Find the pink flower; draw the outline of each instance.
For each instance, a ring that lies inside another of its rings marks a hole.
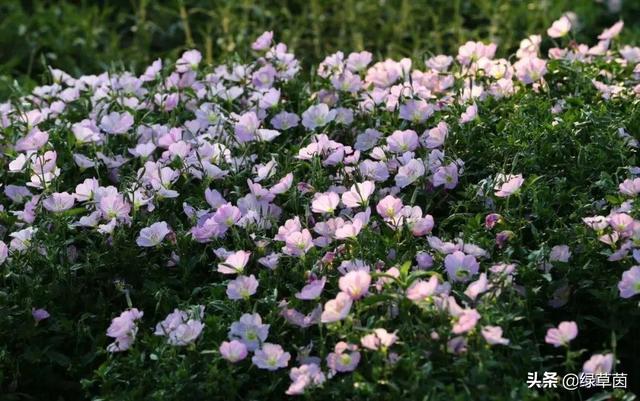
[[[365,182],[355,184],[351,186],[350,190],[342,194],[342,202],[346,207],[353,208],[366,205],[370,196],[374,193],[375,189],[375,185],[373,181],[363,181]]]
[[[640,191],[640,178],[636,178],[632,180],[628,178],[619,185],[619,189],[622,194],[633,197],[637,196]]]
[[[321,294],[325,285],[326,281],[326,277],[322,277],[321,279],[317,279],[312,281],[308,284],[303,287],[301,291],[295,294],[295,297],[302,300],[313,300],[318,298]]]
[[[624,26],[624,22],[623,21],[619,21],[612,26],[604,30],[603,31],[598,37],[599,40],[610,40],[618,36]]]
[[[123,195],[119,194],[115,194],[102,197],[99,202],[99,208],[101,212],[104,219],[109,220],[115,219],[120,220],[129,220],[129,213],[131,209],[131,205],[126,201]]]
[[[431,129],[427,132],[425,134],[424,144],[427,148],[432,149],[437,148],[443,145],[446,138],[448,134],[448,125],[444,122],[440,122],[437,126]]]
[[[524,180],[521,174],[515,175],[507,175],[499,174],[496,179],[497,182],[494,188],[496,192],[495,191],[495,195],[499,197],[508,197],[517,192],[523,184]]]
[[[457,317],[457,319],[452,329],[452,333],[457,334],[461,334],[469,331],[473,329],[476,325],[481,316],[475,309],[464,309]]]
[[[531,84],[540,80],[546,74],[547,70],[546,65],[546,61],[542,59],[535,57],[528,57],[520,60],[515,63],[514,67],[516,71],[516,75],[521,82],[525,84]]]
[[[333,192],[325,192],[327,193],[318,194],[313,201],[311,206],[311,210],[316,213],[325,213],[332,214],[335,210],[339,203],[340,197],[337,193]]]
[[[359,219],[355,219],[350,223],[345,223],[340,227],[336,229],[335,234],[335,238],[338,239],[356,238],[360,232],[363,226],[363,222]]]
[[[100,122],[100,128],[106,133],[115,135],[120,134],[124,134],[133,126],[134,122],[133,116],[127,112],[121,113],[115,112],[111,112],[110,114],[103,116]]]
[[[577,324],[573,321],[564,321],[559,324],[558,328],[550,328],[547,332],[545,338],[545,342],[552,345],[556,347],[563,346],[568,346],[569,342],[575,338],[578,333],[578,328]]]
[[[336,118],[336,110],[330,110],[327,104],[321,103],[321,104],[312,106],[302,113],[302,124],[306,129],[311,130],[325,126]]]
[[[47,310],[42,308],[37,308],[39,309],[32,308],[32,316],[34,319],[36,323],[49,318],[51,316],[50,315]]]
[[[218,264],[217,271],[224,274],[233,274],[242,273],[245,267],[249,260],[251,253],[242,250],[229,254],[223,263]]]
[[[75,198],[73,195],[66,192],[60,193],[54,193],[43,201],[44,208],[52,212],[60,212],[65,211],[73,207],[75,202]]]
[[[561,18],[553,22],[552,26],[547,30],[547,34],[552,38],[559,38],[564,36],[570,32],[572,26],[571,21],[567,16],[563,15]]]
[[[377,350],[381,348],[385,349],[389,347],[395,343],[398,339],[396,332],[390,333],[386,330],[381,328],[378,328],[371,334],[366,335],[361,338],[361,342],[362,346],[371,350]]]
[[[462,114],[459,120],[460,125],[461,124],[465,124],[476,119],[478,114],[478,108],[476,104],[471,104],[473,105],[468,106],[464,112]]]
[[[584,363],[583,368],[583,373],[600,374],[606,374],[611,372],[613,365],[614,359],[614,355],[611,353],[607,354],[596,354],[592,355],[590,359]]]
[[[386,220],[394,220],[400,212],[403,206],[402,201],[398,198],[396,198],[390,195],[388,195],[378,202],[376,209],[379,215],[383,217]]]
[[[434,187],[443,186],[447,189],[452,189],[456,187],[458,183],[458,167],[456,163],[450,163],[449,165],[443,166],[438,167],[433,176],[433,183]]]
[[[254,351],[267,339],[270,326],[269,324],[263,324],[260,315],[256,313],[252,314],[246,314],[245,312],[237,322],[232,323],[229,332],[229,339],[233,340],[237,340],[243,343],[249,351]]]
[[[202,59],[201,53],[197,50],[189,50],[184,52],[180,58],[176,62],[176,71],[180,73],[184,73],[188,72],[192,70],[196,70],[198,66]]]
[[[143,317],[143,313],[137,309],[133,308],[123,312],[117,317],[112,320],[111,324],[107,330],[107,336],[114,338],[116,340],[106,348],[108,352],[120,352],[129,349],[135,339],[138,329],[136,322]]]
[[[557,245],[552,248],[550,253],[549,260],[551,262],[557,261],[558,262],[568,262],[571,255],[570,247],[566,245]]]
[[[433,114],[435,110],[434,106],[421,99],[419,100],[411,99],[406,101],[400,106],[399,111],[399,118],[405,120],[410,121],[415,124],[423,123]],[[417,135],[416,137],[416,143],[417,141]]]
[[[311,234],[307,228],[299,232],[294,232],[287,235],[285,242],[285,247],[282,248],[282,251],[286,254],[290,256],[302,256],[306,254],[313,246],[313,240]]]
[[[220,345],[219,350],[222,357],[232,363],[238,362],[246,358],[248,354],[247,347],[241,341],[233,340],[229,342],[225,341]]]
[[[357,345],[345,343],[341,341],[335,345],[334,351],[326,357],[327,365],[334,373],[339,372],[350,372],[355,370],[360,360],[360,352],[357,351]]]
[[[486,326],[482,328],[481,333],[487,343],[491,345],[509,345],[510,340],[502,337],[503,331],[501,327],[497,326]]]
[[[463,45],[459,48],[458,53],[457,60],[465,66],[482,58],[492,59],[494,57],[497,46],[493,43],[487,45],[483,44],[485,43],[468,41]]]
[[[268,343],[264,343],[261,349],[256,350],[252,359],[253,364],[259,368],[274,371],[288,366],[289,361],[291,357],[290,353],[284,351],[280,345]]]
[[[487,278],[486,273],[481,273],[478,279],[470,284],[465,291],[465,295],[469,297],[471,300],[475,301],[479,295],[488,291],[491,286],[489,284]]]
[[[26,136],[18,140],[15,145],[15,149],[20,152],[25,151],[34,151],[39,149],[47,143],[49,136],[46,132],[42,132],[39,128],[33,128]]]
[[[354,300],[360,299],[367,294],[371,281],[371,276],[368,272],[360,270],[347,272],[347,274],[339,279],[339,287],[343,293],[347,294]]]
[[[456,251],[451,254],[447,255],[444,262],[446,271],[450,280],[466,282],[479,271],[479,265],[475,257],[471,255],[466,255],[460,251]]]
[[[156,325],[155,335],[167,337],[168,344],[176,346],[185,346],[194,343],[201,334],[204,328],[204,324],[201,321],[204,311],[204,306],[199,306],[191,311],[183,311],[176,309],[171,313],[161,322]]]
[[[418,136],[416,132],[412,130],[408,130],[400,131],[398,130],[393,132],[393,134],[387,138],[387,145],[390,151],[394,153],[399,153],[401,154],[406,152],[415,150],[418,146]]]
[[[233,280],[228,283],[226,293],[230,300],[235,300],[247,299],[256,293],[259,283],[256,279],[254,275],[250,275],[249,277],[245,276],[239,276],[234,280]]]
[[[433,258],[429,253],[425,252],[420,252],[416,254],[416,260],[418,264],[418,268],[421,269],[427,269],[433,266]]]
[[[628,232],[632,230],[634,225],[634,219],[626,213],[616,213],[609,216],[609,225],[616,231],[620,233],[624,233]]]
[[[338,321],[344,319],[348,315],[352,305],[353,300],[349,295],[343,292],[337,294],[336,298],[329,301],[325,303],[323,312],[321,318],[322,323],[330,323]]]
[[[485,228],[487,229],[491,229],[498,223],[502,221],[502,217],[500,214],[494,213],[490,213],[492,214],[488,214],[485,218]]]
[[[410,161],[400,167],[397,174],[395,178],[396,185],[400,188],[404,188],[409,185],[413,183],[424,175],[426,170],[424,164],[421,160],[411,159]]]
[[[170,231],[166,222],[163,221],[155,223],[148,227],[142,229],[136,241],[137,245],[143,247],[154,247],[160,244],[166,236]]]
[[[320,367],[315,363],[306,363],[297,368],[292,368],[289,375],[292,383],[285,393],[288,395],[299,395],[304,394],[305,389],[310,386],[318,386],[325,382],[326,378]]]
[[[629,298],[639,293],[640,293],[640,266],[633,266],[622,274],[622,278],[618,285],[620,297],[625,298]]]
[[[252,43],[251,48],[256,51],[263,51],[269,49],[271,46],[273,38],[273,31],[266,31],[263,33]]]
[[[434,275],[428,281],[420,280],[416,280],[407,290],[406,294],[407,298],[414,302],[419,302],[427,300],[430,297],[435,294],[438,284],[438,278]]]

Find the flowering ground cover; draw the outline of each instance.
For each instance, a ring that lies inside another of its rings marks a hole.
[[[182,399],[381,399],[475,400],[632,399],[640,379],[638,356],[640,267],[638,208],[634,204],[640,185],[636,156],[640,126],[640,48],[619,41],[623,23],[616,23],[586,45],[570,39],[575,17],[566,14],[544,32],[523,39],[516,54],[498,59],[495,44],[469,41],[451,55],[436,55],[425,60],[377,60],[369,51],[330,54],[307,76],[295,55],[269,31],[251,44],[252,58],[208,66],[197,50],[186,51],[175,61],[157,59],[140,76],[123,70],[75,77],[51,67],[47,83],[0,105],[3,158],[0,318],[0,388],[7,399],[177,400]],[[627,387],[597,386],[570,391],[558,386],[540,389],[533,378],[545,374],[627,374]]]

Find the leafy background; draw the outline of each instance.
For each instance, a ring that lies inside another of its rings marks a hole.
[[[238,53],[246,53],[252,40],[264,30],[274,30],[278,39],[291,47],[308,69],[329,54],[338,50],[346,52],[367,49],[376,56],[407,57],[418,60],[431,53],[455,53],[458,46],[468,40],[491,40],[499,44],[499,55],[509,55],[528,34],[543,32],[562,12],[573,11],[581,18],[575,37],[580,41],[592,40],[605,27],[622,18],[626,24],[621,42],[632,43],[640,36],[640,2],[628,0],[605,0],[550,0],[530,1],[508,0],[290,0],[283,1],[223,0],[169,0],[165,1],[135,0],[24,1],[16,0],[3,0],[0,5],[0,95],[7,95],[13,80],[30,87],[40,81],[48,63],[75,75],[102,72],[117,65],[139,71],[157,57],[175,57],[185,49],[195,47],[202,51],[207,62],[219,62]]]

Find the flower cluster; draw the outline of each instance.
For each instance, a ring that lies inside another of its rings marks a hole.
[[[603,59],[635,73],[619,81],[613,73],[602,74],[608,83],[593,80],[594,89],[607,101],[640,95],[639,72],[640,48],[612,48],[622,22],[603,32],[596,47],[574,44],[549,49],[549,59],[543,59],[539,34],[523,40],[514,59],[496,58],[497,45],[467,41],[455,56],[433,55],[421,69],[409,59],[374,61],[371,52],[334,53],[319,64],[314,85],[299,85],[300,64],[285,44],[273,42],[273,32],[266,32],[252,44],[255,60],[206,67],[198,50],[188,50],[172,65],[156,59],[140,76],[127,72],[74,77],[52,68],[53,84],[38,87],[17,104],[0,104],[0,123],[7,141],[7,215],[11,217],[10,244],[0,241],[0,263],[20,263],[31,255],[57,252],[46,245],[48,237],[72,238],[62,243],[88,249],[96,242],[116,253],[126,248],[122,258],[137,258],[143,271],[173,277],[159,288],[145,287],[145,279],[132,281],[135,304],[162,311],[156,322],[173,309],[153,330],[138,309],[130,308],[112,320],[106,334],[115,340],[107,349],[114,353],[152,345],[134,343],[135,337],[156,335],[180,353],[208,346],[223,369],[258,369],[269,375],[288,368],[291,382],[285,394],[304,394],[357,370],[362,360],[391,369],[402,364],[405,347],[425,341],[436,346],[416,358],[462,358],[472,350],[516,349],[526,335],[502,305],[521,302],[527,291],[519,282],[520,271],[531,272],[509,243],[521,234],[496,205],[520,204],[534,178],[506,167],[479,182],[458,142],[460,133],[480,124],[487,105],[517,95],[553,92],[547,79],[561,63],[592,63]],[[606,215],[583,219],[611,249],[610,261],[635,260],[618,285],[621,298],[640,294],[640,224],[632,201],[640,192],[640,178],[631,178],[620,184],[620,195],[629,198]],[[473,235],[451,229],[451,222],[466,212],[453,209],[455,198],[468,189],[463,183],[478,189],[474,196],[490,208]],[[536,274],[548,274],[553,266],[571,263],[576,248],[556,241]],[[545,343],[564,348],[577,338],[578,324],[565,320],[547,331]],[[596,354],[584,363],[585,372],[610,372],[616,355]],[[558,40],[571,32],[574,21],[565,15],[548,29],[547,35]],[[33,309],[34,320],[52,319],[46,309]],[[403,319],[416,328],[412,331],[398,328]],[[175,294],[171,305],[162,297],[166,293]],[[559,102],[552,111],[559,114],[566,105]],[[196,276],[188,289],[177,287]],[[183,309],[174,302],[196,306]]]

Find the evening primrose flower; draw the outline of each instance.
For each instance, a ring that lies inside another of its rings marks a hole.
[[[350,208],[354,208],[366,205],[370,197],[375,191],[375,183],[372,181],[363,181],[365,182],[355,184],[351,186],[350,190],[343,193],[341,197],[342,202],[345,206]]]
[[[274,371],[288,366],[289,361],[291,357],[290,353],[284,351],[280,345],[268,343],[264,343],[260,349],[256,350],[252,359],[253,364],[259,368]]]
[[[104,116],[103,116],[100,122],[100,128],[105,132],[109,134],[116,135],[123,134],[127,132],[132,127],[134,123],[134,119],[132,115],[128,112],[120,113],[116,112],[112,112]]]
[[[326,283],[326,277],[321,277],[323,278],[313,280],[302,288],[299,292],[295,294],[295,298],[303,300],[313,300],[318,298],[321,294],[323,290]]]
[[[567,346],[571,340],[575,339],[578,333],[578,328],[577,324],[573,321],[565,321],[561,322],[557,328],[550,328],[547,332],[545,338],[545,342],[554,346],[554,347]]]
[[[429,268],[433,266],[433,258],[429,253],[421,251],[416,254],[416,259],[418,266],[419,269],[423,269],[424,270]]]
[[[422,280],[417,280],[407,289],[406,294],[407,298],[414,302],[420,302],[424,301],[428,299],[435,294],[438,286],[438,278],[434,274],[428,281]]]
[[[220,345],[219,350],[220,353],[223,358],[232,363],[236,363],[246,358],[248,354],[247,347],[242,342],[235,340],[230,341],[225,341]]]
[[[487,343],[491,345],[508,345],[510,342],[510,340],[503,337],[503,329],[499,326],[484,326],[481,331],[481,333]]]
[[[322,127],[326,125],[335,119],[336,115],[336,110],[330,110],[326,104],[322,103],[321,104],[312,106],[302,113],[302,124],[306,129],[311,130]]]
[[[404,188],[413,183],[423,176],[425,173],[425,168],[424,163],[420,160],[415,159],[411,159],[411,160],[399,168],[397,174],[395,178],[396,185],[400,188]]]
[[[445,269],[450,280],[466,282],[479,271],[479,265],[475,257],[471,255],[466,255],[460,251],[456,251],[446,256],[444,261]]]
[[[282,248],[282,252],[290,256],[302,256],[306,254],[313,246],[313,240],[311,234],[308,229],[304,229],[298,232],[298,231],[288,234],[285,241],[285,247]]]
[[[447,189],[452,189],[456,187],[458,183],[458,167],[456,163],[451,163],[445,166],[438,167],[433,176],[433,183],[434,187],[443,186]]]
[[[12,239],[9,245],[10,250],[15,251],[22,252],[26,250],[31,246],[31,242],[33,237],[37,232],[39,228],[29,227],[26,228],[15,232],[13,232],[9,235]]]
[[[398,198],[396,198],[388,194],[386,197],[379,201],[376,207],[377,212],[381,216],[386,220],[395,220],[399,214],[403,206],[402,201]]]
[[[398,130],[392,133],[392,135],[387,138],[387,145],[390,152],[401,154],[406,152],[413,151],[417,148],[419,144],[419,140],[418,136],[416,132],[412,130],[406,130],[402,131]]]
[[[485,228],[487,229],[491,229],[495,227],[495,225],[502,221],[502,219],[503,219],[501,215],[496,213],[489,213],[485,218]]]
[[[223,263],[219,263],[217,267],[217,271],[224,274],[233,274],[242,273],[247,263],[248,263],[251,253],[241,250],[232,253],[228,255]]]
[[[317,386],[323,384],[326,380],[326,378],[320,367],[315,363],[306,363],[297,368],[292,368],[289,375],[292,383],[285,393],[288,395],[297,395],[304,394],[305,389],[311,386]]]
[[[570,257],[571,257],[571,253],[570,249],[568,245],[557,245],[552,248],[550,253],[549,260],[551,262],[568,262]]]
[[[524,178],[521,174],[515,175],[507,175],[499,174],[496,178],[496,184],[494,187],[496,197],[508,197],[512,195],[518,191],[524,182]]]
[[[338,372],[350,372],[356,369],[361,357],[357,345],[351,344],[341,341],[334,346],[334,351],[327,356],[326,360],[328,366],[334,374]]]
[[[637,196],[640,191],[640,178],[633,179],[627,179],[622,182],[619,186],[620,193],[628,196],[633,197]]]
[[[618,285],[620,297],[625,298],[629,298],[639,293],[640,293],[640,266],[633,266],[622,274],[622,278]]]
[[[58,192],[51,194],[51,196],[46,198],[43,202],[43,207],[48,210],[52,212],[62,212],[71,209],[75,203],[75,199],[73,195],[66,192],[59,193]]]
[[[566,35],[570,32],[572,26],[571,21],[565,14],[562,17],[552,23],[552,26],[547,30],[547,34],[552,38],[558,38],[562,37]]]
[[[430,149],[434,149],[439,147],[443,145],[448,134],[448,127],[447,123],[442,121],[435,127],[430,129],[423,134],[422,142],[424,146]]]
[[[465,333],[473,329],[476,325],[481,316],[475,309],[464,309],[456,318],[455,322],[452,328],[452,333],[456,334],[460,334]]]
[[[344,319],[348,315],[352,305],[353,299],[349,294],[342,292],[337,294],[336,298],[329,301],[324,305],[324,310],[321,316],[322,323],[330,323],[338,321]]]
[[[263,324],[260,315],[256,313],[252,314],[246,314],[245,312],[237,322],[232,323],[228,334],[230,340],[237,340],[243,343],[249,351],[254,351],[267,339],[270,326],[269,324]]]
[[[194,49],[194,50],[186,50],[176,62],[176,71],[180,73],[185,73],[194,70],[196,70],[198,66],[202,59],[202,55],[199,51]]]
[[[340,201],[340,197],[337,193],[333,192],[324,192],[326,193],[317,194],[313,201],[311,206],[311,210],[316,213],[325,213],[330,214],[334,212]]]
[[[610,373],[612,369],[614,361],[614,356],[611,352],[607,354],[595,354],[590,357],[590,359],[585,362],[583,366],[583,372],[586,373],[596,374],[597,375]]]
[[[384,349],[388,348],[394,344],[398,339],[396,332],[390,333],[386,330],[382,328],[374,329],[373,333],[363,336],[360,341],[361,345],[366,348],[372,350]]]
[[[525,84],[531,84],[536,82],[540,80],[547,72],[547,68],[546,61],[542,59],[535,57],[528,57],[520,60],[516,62],[513,66],[516,71],[516,75],[521,82]]]
[[[339,278],[339,287],[342,292],[347,294],[354,300],[360,299],[368,293],[368,290],[371,283],[371,276],[368,272],[361,270],[351,271]]]
[[[239,276],[234,280],[228,283],[226,292],[229,299],[234,300],[248,299],[248,298],[256,293],[259,283],[253,274],[248,277],[244,276]]]
[[[251,48],[256,51],[264,51],[270,48],[273,38],[273,31],[266,31],[263,33],[252,43]]]
[[[34,319],[36,323],[49,318],[50,316],[49,312],[45,309],[41,308],[36,309],[32,307],[32,316]]]
[[[158,245],[163,241],[167,234],[171,232],[168,227],[167,223],[163,221],[152,224],[151,226],[142,229],[136,241],[137,245],[141,247],[154,247]]]
[[[117,317],[112,320],[111,324],[107,330],[107,336],[115,339],[115,341],[107,347],[107,351],[112,353],[125,351],[130,348],[134,341],[138,331],[137,323],[136,322],[142,318],[143,312],[135,308],[133,308],[123,312]]]

